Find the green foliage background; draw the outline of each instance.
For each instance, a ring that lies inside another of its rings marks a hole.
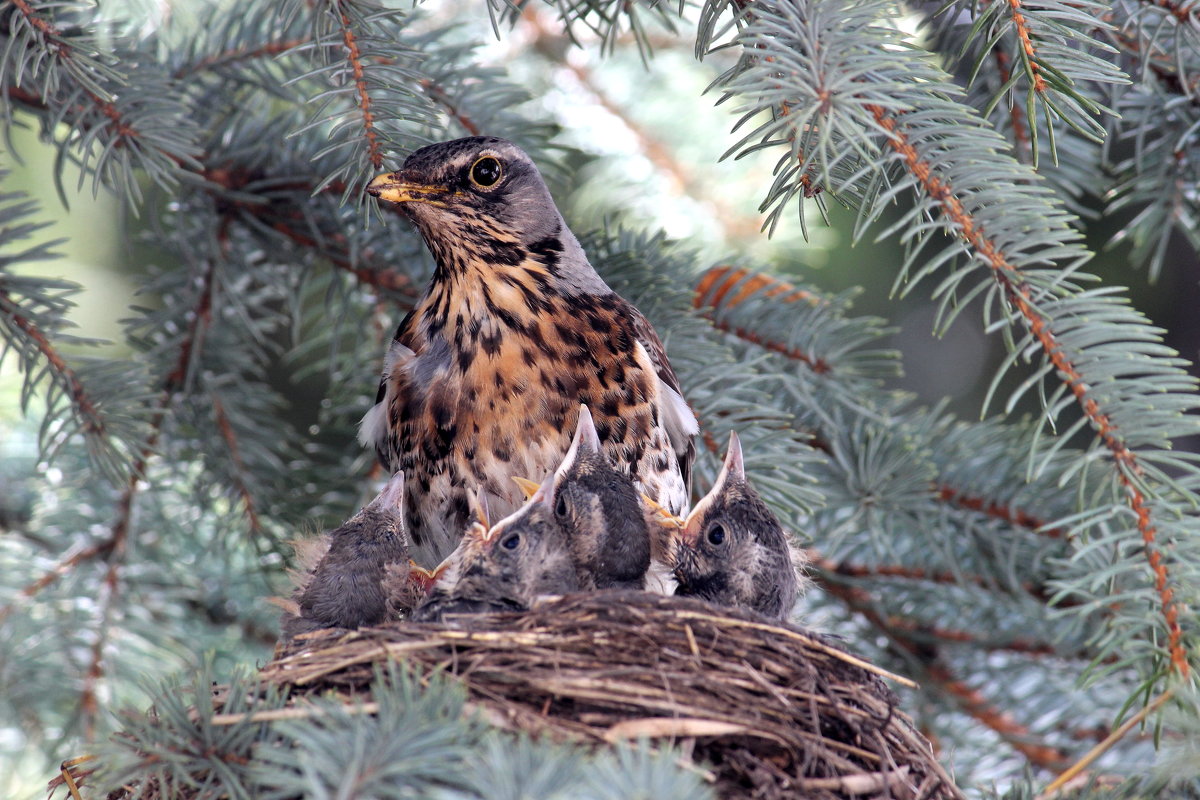
[[[373,492],[368,455],[353,445],[353,428],[372,396],[384,343],[432,266],[410,226],[363,198],[363,183],[424,142],[480,132],[509,137],[533,153],[598,270],[655,321],[712,443],[738,429],[755,482],[815,556],[817,585],[799,619],[846,636],[855,650],[922,683],[904,702],[965,785],[1025,793],[1076,758],[1118,721],[1170,686],[1177,695],[1147,734],[1130,734],[1097,767],[1119,778],[1115,794],[1196,791],[1198,530],[1194,367],[1200,335],[1197,255],[1198,10],[1182,1],[902,5],[878,1],[710,2],[698,7],[616,2],[509,6],[446,2],[384,7],[369,2],[0,5],[6,172],[0,190],[0,369],[0,781],[5,795],[37,794],[58,760],[102,746],[114,780],[147,768],[107,736],[123,729],[183,774],[190,731],[145,730],[119,707],[184,709],[191,693],[158,682],[203,666],[195,695],[268,657],[289,539],[337,522]],[[252,776],[218,774],[218,784],[318,794],[351,785],[383,762],[404,764],[381,797],[422,780],[420,747],[443,741],[446,771],[474,765],[445,797],[511,784],[514,796],[577,796],[599,776],[654,796],[694,796],[694,775],[639,750],[598,757],[506,741],[446,712],[453,687],[413,702],[407,678],[392,674],[396,702],[412,702],[430,738],[340,764],[389,722],[356,716],[325,729],[274,730],[298,749]],[[808,294],[794,303],[774,295],[694,309],[699,276],[715,263],[783,275]],[[697,487],[713,478],[720,446],[704,448]],[[541,764],[562,764],[558,789],[540,787]]]

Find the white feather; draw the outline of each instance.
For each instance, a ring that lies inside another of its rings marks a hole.
[[[373,406],[364,416],[360,422],[357,437],[360,444],[365,447],[374,447],[386,437],[387,428],[386,411],[386,400]]]
[[[678,453],[686,449],[689,440],[699,432],[698,423],[692,411],[682,396],[659,378],[659,394],[663,398],[661,412],[663,421],[673,448]]]

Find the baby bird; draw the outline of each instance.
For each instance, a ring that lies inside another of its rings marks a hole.
[[[782,620],[787,618],[802,587],[797,567],[800,561],[779,521],[746,479],[740,442],[736,434],[732,432],[723,468],[711,490],[689,513],[677,537],[675,576],[679,584],[675,595],[694,596],[720,605],[752,609],[772,618]]]
[[[387,596],[383,584],[387,567],[393,565],[408,567],[408,546],[403,515],[404,475],[398,472],[375,498],[334,531],[318,540],[318,547],[327,544],[327,549],[311,573],[300,573],[291,602],[285,601],[281,623],[284,640],[317,629],[330,627],[353,628],[378,624],[387,618]]]
[[[641,496],[630,477],[616,468],[604,452],[591,413],[586,405],[581,405],[575,435],[562,463],[533,495],[533,500],[545,504],[560,535],[567,543],[581,590],[592,590],[614,588],[643,589],[651,558],[651,543]],[[520,482],[526,490],[531,484]]]
[[[412,621],[440,621],[449,615],[490,613],[528,609],[539,594],[562,594],[580,589],[567,544],[554,522],[552,511],[541,498],[535,498],[488,530],[478,515],[461,539],[458,548],[434,571],[439,577],[428,597],[413,613]]]

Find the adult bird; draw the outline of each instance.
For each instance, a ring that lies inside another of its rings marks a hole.
[[[802,560],[777,518],[748,481],[745,473],[741,445],[736,433],[732,432],[722,470],[710,491],[689,513],[679,532],[674,575],[679,583],[675,595],[694,596],[724,606],[752,609],[775,619],[786,619],[806,582],[797,572]]]
[[[684,507],[697,427],[659,338],[645,317],[601,280],[560,214],[532,160],[518,146],[499,138],[474,137],[426,146],[410,154],[400,170],[374,178],[366,191],[398,207],[417,226],[437,265],[431,281],[399,327],[387,355],[375,406],[363,418],[359,440],[373,445],[386,469],[405,472],[409,529],[419,561],[435,563],[451,550],[469,522],[467,492],[473,488],[490,496],[499,517],[519,508],[522,497],[511,476],[539,478],[555,468],[568,448],[581,402],[590,405],[605,454],[651,498],[676,514]]]

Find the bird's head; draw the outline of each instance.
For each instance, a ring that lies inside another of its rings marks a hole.
[[[331,539],[339,539],[349,534],[359,541],[386,542],[407,546],[408,542],[404,519],[404,472],[397,472],[389,480],[380,493],[332,533]]]
[[[505,593],[528,601],[538,594],[558,594],[578,590],[579,586],[570,557],[569,544],[556,525],[548,491],[553,476],[549,476],[524,505],[494,525],[482,536],[478,554],[466,575],[476,575],[504,588]]]
[[[788,537],[778,520],[746,478],[740,441],[733,432],[722,469],[710,492],[690,511],[679,532],[675,573],[685,594],[696,594],[714,601],[772,612],[766,605],[774,604],[773,598],[783,591],[790,610],[790,600],[794,599],[796,580]]]
[[[411,153],[398,171],[376,177],[367,187],[367,192],[385,201],[395,203],[417,225],[439,264],[450,270],[472,258],[512,266],[532,255],[554,267],[566,251],[579,251],[579,245],[567,229],[538,170],[530,157],[512,142],[494,137],[472,137],[425,146]]]

